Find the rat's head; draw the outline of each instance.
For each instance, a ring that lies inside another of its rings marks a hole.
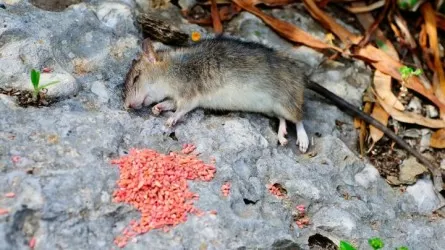
[[[162,86],[162,71],[165,66],[159,59],[158,55],[155,52],[149,39],[148,38],[143,41],[142,46],[143,51],[139,57],[133,61],[132,65],[126,77],[124,89],[124,107],[127,109],[131,108],[136,109],[152,104],[152,103],[160,101],[166,97],[165,90]]]

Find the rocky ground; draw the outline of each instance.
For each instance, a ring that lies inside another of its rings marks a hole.
[[[314,144],[306,155],[296,152],[295,133],[290,133],[290,144],[287,148],[277,145],[277,121],[260,115],[234,112],[219,114],[199,109],[191,113],[177,127],[174,134],[163,134],[162,126],[168,114],[158,117],[152,116],[149,111],[127,112],[122,107],[122,88],[125,75],[138,52],[142,35],[135,25],[136,3],[130,0],[112,1],[65,1],[71,6],[57,5],[52,10],[48,1],[5,0],[0,9],[0,87],[4,90],[0,97],[0,210],[0,249],[26,249],[30,242],[35,242],[35,249],[112,249],[114,237],[139,213],[129,206],[112,202],[112,195],[119,172],[109,162],[135,147],[153,148],[163,153],[180,149],[183,143],[193,143],[204,158],[216,157],[217,174],[211,182],[190,182],[191,188],[201,196],[195,205],[204,210],[217,210],[217,216],[190,217],[188,221],[166,233],[155,230],[139,237],[137,242],[127,244],[126,249],[309,249],[317,242],[321,244],[331,241],[335,244],[344,239],[355,243],[361,249],[368,249],[367,240],[371,237],[382,237],[388,250],[404,245],[412,249],[441,249],[445,243],[445,219],[430,215],[440,202],[429,179],[422,179],[405,190],[391,188],[380,176],[375,167],[356,156],[356,134],[351,119],[331,104],[308,90],[305,108],[305,126]],[[356,105],[360,105],[360,95],[370,82],[371,70],[359,62],[346,62],[317,73],[313,79]],[[253,15],[243,12],[228,24],[227,33],[289,51],[291,55],[315,65],[322,60],[322,55],[304,47],[296,48],[278,36]],[[60,84],[49,87],[47,95],[54,102],[42,107],[21,107],[16,96],[7,93],[32,89],[28,73],[33,69],[49,68],[51,72],[42,74],[42,82],[58,79]],[[310,18],[299,3],[285,8],[269,11],[275,16],[288,20],[319,37],[324,38],[323,29]],[[206,35],[205,29],[181,20],[176,6],[158,12],[174,21],[185,32],[198,31]],[[303,228],[298,228],[292,216],[296,206],[304,204],[311,223]],[[287,199],[278,199],[267,191],[267,184],[279,183],[287,192]],[[221,198],[220,189],[227,180],[233,184],[228,198]],[[16,197],[5,197],[12,191]]]

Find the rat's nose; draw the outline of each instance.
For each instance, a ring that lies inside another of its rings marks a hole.
[[[128,110],[129,109],[135,109],[137,106],[138,105],[134,102],[125,102],[124,105],[124,109]]]
[[[126,104],[127,109],[131,108],[132,109],[139,109],[141,105],[139,104],[141,103],[136,102],[132,102],[128,104]]]

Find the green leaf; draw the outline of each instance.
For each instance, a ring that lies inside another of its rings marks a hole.
[[[384,50],[387,50],[387,46],[382,40],[376,39],[376,45],[380,48]]]
[[[355,250],[357,249],[348,242],[344,241],[340,241],[340,245],[339,246],[340,250]]]
[[[35,70],[36,69],[32,69],[31,74],[31,79],[34,89],[37,89],[39,84],[40,76],[40,72]]]
[[[395,249],[397,250],[409,250],[408,247],[404,246],[397,248]]]
[[[379,238],[378,237],[376,238],[372,238],[368,240],[369,245],[375,250],[380,249],[384,247],[384,245],[383,241]]]
[[[422,69],[417,69],[413,72],[414,73],[412,74],[417,76],[422,74],[423,73]]]
[[[413,70],[412,68],[406,66],[402,66],[399,70],[400,74],[401,74],[402,78],[406,79],[407,78],[412,74]]]
[[[42,89],[55,84],[59,82],[59,81],[56,80],[56,81],[51,82],[46,84],[39,87],[39,89]]]

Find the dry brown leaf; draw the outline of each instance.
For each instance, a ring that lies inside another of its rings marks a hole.
[[[383,73],[391,76],[397,80],[402,82],[402,78],[399,69],[403,66],[398,60],[394,60],[382,51],[368,44],[366,47],[360,49],[353,55],[358,58],[361,58],[365,60],[369,60],[374,67]],[[440,101],[431,91],[426,89],[420,81],[418,77],[413,76],[405,81],[405,86],[410,89],[422,95],[428,99],[436,105],[440,109],[441,117],[445,117],[445,104]]]
[[[385,5],[385,0],[381,0],[368,5],[356,6],[350,7],[346,7],[347,10],[351,12],[356,14],[360,13],[364,13],[369,12],[382,7]]]
[[[362,48],[357,48],[357,50],[352,53],[352,56],[362,59],[370,63],[378,70],[400,81],[402,80],[399,70],[403,65],[397,60],[392,58],[379,49],[369,44]],[[322,12],[312,0],[303,0],[314,18],[321,21],[323,25],[328,28],[334,33],[343,41],[353,41],[355,45],[362,38],[354,35],[340,25],[336,23],[334,19]],[[445,117],[445,102],[442,103],[432,92],[427,90],[416,76],[411,76],[407,82],[406,87],[415,91],[432,101],[440,109],[441,117]]]
[[[433,52],[434,60],[434,70],[438,76],[439,84],[433,84],[435,91],[436,96],[443,102],[445,103],[445,73],[441,61],[440,55],[439,44],[437,34],[437,30],[436,17],[435,12],[430,2],[425,2],[420,8],[424,18],[425,22],[426,31],[428,35],[429,49]]]
[[[351,33],[342,26],[336,22],[333,18],[326,14],[321,10],[318,7],[314,1],[310,0],[303,0],[304,3],[307,9],[315,19],[319,21],[325,28],[331,31],[338,36],[341,41],[348,47],[351,44],[356,44],[360,41],[362,37]]]
[[[373,83],[375,91],[384,102],[398,110],[403,111],[406,109],[403,105],[397,98],[393,93],[391,89],[391,76],[384,74],[379,71],[375,71],[374,75],[374,79]]]
[[[328,44],[333,45],[335,44],[333,43],[335,39],[335,37],[332,33],[328,33],[328,35],[327,33],[324,40],[328,43]]]
[[[226,21],[230,20],[241,11],[241,9],[238,5],[231,3],[233,4],[227,5],[218,6],[220,21]],[[189,10],[181,10],[181,14],[186,18],[188,22],[195,24],[204,25],[213,25],[213,21],[211,16],[207,16],[200,18],[196,19],[196,17],[191,17],[193,16],[193,12]]]
[[[355,117],[354,117],[353,121],[353,125],[355,129],[356,129],[360,128],[361,124],[361,120],[359,118]]]
[[[431,135],[430,143],[430,146],[434,148],[445,148],[445,129],[440,129],[436,131]]]
[[[419,44],[422,50],[424,57],[423,56],[424,61],[431,70],[434,70],[434,64],[430,56],[428,56],[430,53],[428,46],[428,36],[426,31],[426,27],[423,23],[421,26],[421,29],[419,35]]]
[[[400,110],[404,110],[404,107],[398,100],[391,90],[392,80],[391,76],[386,75],[382,73],[378,70],[376,70],[373,79],[375,91],[379,93],[384,99],[393,104],[396,108]],[[381,49],[388,55],[395,60],[399,60],[399,56],[397,51],[391,42],[386,38],[381,30],[378,27],[375,31],[375,36],[377,40],[381,41],[383,45]],[[372,111],[371,116],[386,126],[389,118],[389,114],[376,102]],[[357,18],[363,27],[363,28],[367,30],[374,24],[375,20],[371,13],[362,13],[357,15]],[[371,125],[370,128],[370,136],[374,144],[375,143],[384,137],[384,133],[380,130]],[[360,7],[365,6],[365,2],[356,2],[351,5],[355,7]]]
[[[401,15],[397,14],[393,17],[396,24],[400,29],[401,35],[404,36],[399,38],[399,41],[403,41],[409,48],[411,52],[411,56],[414,62],[416,68],[420,69],[424,68],[421,61],[417,55],[417,50],[416,52],[417,45],[415,40],[413,36],[412,36],[407,23]],[[425,88],[430,89],[432,88],[430,80],[427,78],[425,74],[420,74],[418,77]],[[425,34],[425,40],[426,38],[426,32],[422,29]],[[425,45],[422,49],[426,48],[426,46]]]
[[[290,40],[296,42],[306,45],[313,48],[324,49],[333,49],[339,52],[344,52],[337,47],[326,44],[288,22],[282,21],[267,15],[253,5],[264,2],[261,0],[234,0],[235,3],[244,9],[259,17],[281,35]],[[398,60],[394,60],[384,52],[371,45],[368,45],[363,48],[358,48],[351,56],[367,61],[377,69],[383,73],[387,74],[400,81],[402,80],[399,70],[403,65]],[[352,34],[319,9],[313,1],[308,0],[304,0],[305,4],[310,8],[310,13],[318,20],[322,19],[324,24],[343,41],[350,41],[357,44],[362,38]],[[412,76],[407,81],[405,86],[417,92],[430,100],[440,109],[441,117],[445,117],[445,104],[440,102],[438,98],[431,92],[426,90],[417,76]]]
[[[359,141],[361,156],[364,156],[365,152],[365,141],[367,134],[366,123],[365,121],[361,121],[360,128]],[[371,102],[366,102],[364,106],[363,113],[364,111],[367,115],[368,114],[371,112],[372,104]]]
[[[437,28],[439,28],[443,30],[445,30],[445,16],[441,15],[441,14],[436,12],[436,16]]]
[[[422,126],[432,128],[445,128],[445,122],[444,120],[434,119],[430,119],[414,113],[410,112],[403,112],[396,109],[386,104],[377,94],[376,97],[381,105],[385,111],[389,113],[393,118],[393,119],[406,123],[422,125]]]
[[[262,4],[272,7],[281,6],[287,5],[298,1],[296,0],[253,0],[251,1],[253,5]]]
[[[300,43],[313,48],[324,49],[332,49],[342,53],[342,50],[335,46],[329,45],[315,38],[308,33],[298,28],[292,24],[275,18],[265,14],[254,5],[269,1],[249,0],[233,0],[237,5],[262,19],[266,24],[270,26],[278,33],[288,39],[294,42]]]
[[[389,114],[382,108],[380,104],[376,103],[375,103],[371,116],[386,126],[388,122],[389,116]],[[374,143],[380,140],[384,135],[384,133],[380,130],[371,125],[370,128],[370,136],[373,142]]]

